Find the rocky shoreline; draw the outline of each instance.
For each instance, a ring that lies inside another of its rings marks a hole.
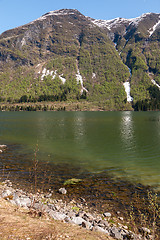
[[[123,223],[123,217],[121,216],[121,212],[117,212],[118,218],[113,216],[110,211],[101,213],[95,212],[90,209],[87,202],[84,198],[81,198],[81,203],[76,201],[72,198],[68,203],[60,196],[67,195],[67,190],[64,188],[58,189],[59,199],[55,199],[53,195],[53,191],[50,189],[46,194],[38,193],[34,194],[17,188],[13,188],[11,180],[6,180],[0,184],[0,198],[2,198],[14,205],[20,207],[27,209],[31,213],[36,216],[48,215],[50,218],[72,224],[81,226],[81,227],[92,231],[96,231],[101,232],[116,239],[125,240],[130,239],[134,240],[149,239],[153,239],[155,238],[151,235],[151,231],[147,228],[142,226],[139,233],[137,234],[129,230],[128,225]]]

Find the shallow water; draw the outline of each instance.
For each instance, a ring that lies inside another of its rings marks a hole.
[[[149,184],[155,187],[160,187],[160,112],[0,112],[0,144],[8,144],[8,149],[0,157],[1,168],[5,159],[5,164],[13,165],[12,170],[16,170],[17,162],[22,166],[34,158],[34,152],[37,143],[39,149],[37,156],[38,160],[44,162],[48,162],[56,164],[66,164],[86,170],[90,172],[96,172],[105,171],[112,174],[116,177],[120,177],[135,182],[139,182],[143,184]]]

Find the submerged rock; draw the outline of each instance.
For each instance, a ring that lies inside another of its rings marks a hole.
[[[71,178],[73,179],[69,179],[64,182],[64,185],[74,185],[82,181],[81,179]]]
[[[7,148],[7,145],[0,145],[0,153],[3,153],[4,149]]]

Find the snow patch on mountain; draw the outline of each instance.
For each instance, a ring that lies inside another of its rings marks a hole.
[[[158,26],[159,28],[160,24],[160,19],[153,27],[148,30],[150,37],[151,37],[156,30]]]
[[[26,41],[24,37],[21,42],[21,46],[22,46],[26,45]]]
[[[54,79],[56,75],[56,73],[57,71],[54,72],[54,71],[47,70],[45,67],[42,71],[41,79],[42,82],[44,80],[44,76],[45,77],[49,75],[53,77],[51,78]],[[38,73],[40,74],[41,72],[39,71]],[[53,74],[54,74],[54,75],[53,76]]]
[[[120,25],[123,23],[129,23],[131,22],[127,19],[123,18],[114,18],[116,19],[108,20],[92,20],[93,23],[98,26],[102,28],[108,28],[109,31],[111,31],[111,29]]]
[[[42,21],[46,19],[47,19],[48,16],[61,16],[70,15],[74,15],[76,11],[77,12],[79,12],[75,9],[71,9],[73,10],[67,9],[63,9],[59,10],[51,11],[43,15],[39,18],[31,22],[31,24],[35,22],[36,21]]]
[[[141,16],[135,18],[129,19],[128,19],[131,23],[132,25],[132,23],[136,25],[140,24],[138,23],[140,22],[146,18],[147,16],[153,14],[149,12],[149,13],[142,14]]]
[[[83,83],[83,79],[80,73],[79,68],[77,71],[76,77],[77,81],[77,85],[79,82],[81,85],[81,93],[82,95],[83,91],[89,92],[88,91],[85,87],[84,89]]]
[[[117,18],[110,20],[92,20],[93,23],[98,26],[102,28],[108,28],[109,31],[111,31],[111,29],[119,26],[122,24],[126,24],[131,25],[131,24],[138,25],[140,21],[141,21],[147,17],[147,16],[151,14],[152,13],[146,13],[136,18],[127,19],[118,17],[119,18]]]
[[[63,76],[62,78],[63,74],[62,74],[60,75],[59,76],[59,77],[63,84],[65,84],[66,80]]]
[[[58,70],[53,71],[52,69],[52,71],[48,70],[45,68],[41,71],[43,72],[39,71],[38,74],[42,74],[41,77],[41,81],[45,80],[44,79],[44,77],[46,77],[50,75],[50,77],[51,75],[53,80],[54,80],[56,76],[58,76],[62,82],[63,84],[67,81],[66,80],[63,76],[62,78],[63,74],[59,75],[57,75],[57,71]]]
[[[125,89],[125,91],[127,95],[127,102],[132,102],[133,100],[133,99],[130,94],[130,83],[129,82],[125,82],[124,84],[123,82],[123,85]]]
[[[92,73],[92,79],[95,78],[96,78],[96,73]]]
[[[41,81],[43,81],[45,77],[50,76],[48,75],[52,76],[53,81],[57,75],[58,76],[62,82],[64,85],[66,81],[66,80],[63,76],[63,74],[59,75],[57,74],[57,70],[53,71],[52,69],[52,71],[48,70],[45,68],[43,68],[43,70],[38,72],[38,74],[41,74]],[[82,95],[83,91],[89,92],[88,91],[83,85],[83,79],[80,73],[79,69],[78,68],[76,76],[77,84],[79,84],[80,82],[81,88],[81,93]],[[39,66],[38,64],[37,66]]]

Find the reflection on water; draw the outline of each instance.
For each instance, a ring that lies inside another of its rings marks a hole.
[[[134,125],[133,121],[132,116],[133,113],[129,111],[125,112],[122,112],[121,124],[120,126],[122,141],[124,144],[126,150],[133,148],[134,144],[134,128],[133,124]]]
[[[75,141],[79,144],[80,141],[83,144],[85,144],[85,137],[86,133],[85,124],[85,114],[83,111],[82,113],[76,112],[74,118],[74,131]]]

